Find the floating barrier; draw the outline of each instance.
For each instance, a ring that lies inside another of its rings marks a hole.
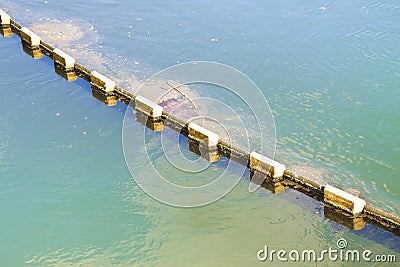
[[[40,58],[44,54],[54,60],[55,72],[68,81],[76,80],[78,76],[92,84],[92,96],[109,106],[115,106],[119,100],[128,105],[134,105],[137,120],[155,131],[162,131],[165,126],[178,131],[189,139],[189,146],[190,150],[212,162],[218,161],[222,155],[250,168],[251,180],[276,194],[283,192],[287,188],[291,188],[324,203],[324,213],[327,218],[342,224],[354,230],[360,230],[368,223],[400,236],[400,218],[367,204],[364,200],[331,185],[322,185],[287,169],[284,165],[256,152],[248,152],[236,147],[220,139],[218,135],[192,122],[188,122],[165,112],[161,106],[141,96],[136,96],[128,91],[118,87],[114,81],[95,71],[91,71],[77,62],[71,57],[59,49],[54,48],[45,42],[36,34],[11,19],[9,15],[0,9],[1,32],[3,36],[8,37],[14,32],[21,37],[23,50],[34,58]]]

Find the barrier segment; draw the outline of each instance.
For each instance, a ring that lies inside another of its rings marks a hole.
[[[22,41],[26,42],[28,44],[33,47],[40,46],[41,38],[33,32],[27,28],[26,27],[22,27],[20,31],[20,34]]]
[[[116,83],[110,79],[101,74],[96,71],[92,71],[90,74],[90,76],[91,84],[107,92],[110,92],[114,90],[115,89]]]
[[[202,127],[195,123],[192,122],[187,125],[188,130],[189,144],[189,150],[211,162],[216,162],[220,160],[220,155],[218,149],[218,143],[220,139],[219,135],[218,135],[211,131]]]
[[[136,96],[135,100],[136,120],[154,131],[162,131],[164,127],[164,123],[162,119],[163,109],[161,106],[146,98],[141,96]]]
[[[9,15],[1,9],[0,10],[0,25],[10,25],[10,21],[11,19]]]
[[[272,177],[273,178],[279,178],[283,176],[284,172],[286,169],[285,165],[273,160],[254,151],[250,154],[250,169],[262,172]]]
[[[220,138],[218,137],[220,136],[202,127],[195,123],[192,122],[188,124],[188,126],[189,138],[194,139],[197,141],[202,142],[211,150],[212,149],[217,149],[218,142]]]
[[[354,215],[359,214],[363,211],[364,207],[366,204],[365,200],[362,199],[348,193],[342,190],[327,184],[324,189],[324,202],[341,209]]]
[[[53,50],[53,58],[54,62],[60,65],[65,68],[65,69],[70,70],[74,69],[75,61],[76,63],[75,59],[61,50],[57,48]]]
[[[141,111],[150,116],[154,118],[161,118],[163,111],[163,107],[162,107],[159,105],[146,98],[141,96],[137,96],[135,99],[135,109]]]

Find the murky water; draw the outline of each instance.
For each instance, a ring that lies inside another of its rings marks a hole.
[[[67,6],[63,1],[0,1],[0,7],[21,23],[32,28],[45,39],[70,53],[86,66],[115,78],[121,86],[135,89],[140,81],[173,64],[194,60],[206,60],[219,62],[238,68],[256,82],[268,100],[274,115],[278,141],[276,157],[290,168],[321,181],[343,188],[354,187],[370,203],[394,214],[400,215],[400,138],[398,134],[400,117],[399,69],[400,61],[400,5],[395,1],[358,1],[332,3],[317,1],[300,1],[233,4],[227,1],[195,3],[188,1],[69,1]],[[344,237],[352,249],[369,249],[377,254],[392,254],[398,251],[399,239],[369,225],[361,231],[351,231],[323,217],[323,210],[320,204],[289,190],[279,196],[262,189],[253,194],[248,194],[248,172],[227,197],[211,205],[192,209],[173,208],[157,202],[144,193],[132,179],[124,161],[121,142],[121,132],[125,109],[122,103],[110,109],[91,97],[90,86],[82,80],[69,84],[54,73],[52,61],[47,58],[35,61],[22,52],[19,38],[0,39],[1,86],[0,131],[0,266],[156,266],[249,266],[268,264],[257,261],[257,252],[266,245],[275,249],[323,249],[336,246],[337,238]],[[317,265],[339,265],[343,263],[325,261]],[[145,177],[151,172],[142,167],[140,175]],[[156,152],[158,143],[151,140],[150,145]],[[215,164],[214,172],[221,171],[222,166]],[[164,172],[175,173],[174,168],[166,168]],[[183,177],[176,177],[183,183],[189,182]],[[142,125],[133,125],[142,132]],[[145,160],[138,155],[137,163]],[[238,175],[230,172],[233,180]]]

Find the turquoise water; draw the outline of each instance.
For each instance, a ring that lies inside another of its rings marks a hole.
[[[178,62],[205,60],[220,62],[241,70],[258,84],[269,102],[275,118],[278,144],[276,157],[290,168],[342,188],[353,187],[370,203],[394,214],[400,215],[400,138],[398,134],[400,117],[399,69],[400,5],[393,1],[354,1],[347,3],[332,3],[325,1],[250,2],[235,4],[226,1],[195,3],[188,1],[171,2],[161,1],[69,1],[67,7],[63,1],[0,1],[2,8],[18,21],[30,27],[40,24],[58,25],[54,20],[67,21],[85,34],[82,38],[68,43],[55,39],[59,46],[69,47],[85,65],[98,69],[122,82],[134,76],[144,78]],[[0,266],[211,266],[251,266],[267,264],[257,261],[257,251],[268,245],[277,249],[319,249],[334,247],[338,238],[345,237],[351,249],[369,249],[378,254],[398,254],[399,238],[368,225],[363,231],[351,231],[324,218],[321,205],[290,191],[275,196],[265,189],[249,195],[247,173],[232,192],[215,204],[193,209],[174,208],[157,202],[143,192],[132,179],[123,156],[121,135],[125,106],[107,107],[90,96],[90,86],[82,80],[69,84],[54,73],[52,61],[47,58],[33,60],[22,51],[19,38],[0,39],[0,48],[2,104],[0,108]],[[338,262],[322,262],[317,265],[351,265]],[[45,28],[36,28],[39,35],[46,36]],[[140,175],[145,177],[150,174],[144,167]],[[142,132],[142,125],[132,125]]]

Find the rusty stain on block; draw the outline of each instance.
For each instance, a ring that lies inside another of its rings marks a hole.
[[[138,110],[154,118],[161,118],[163,111],[163,107],[162,107],[159,105],[146,98],[141,96],[137,96],[135,99],[135,110]]]
[[[29,44],[29,45],[34,47],[35,46],[39,46],[41,41],[41,38],[33,32],[27,28],[26,27],[22,27],[24,28],[21,28],[20,33],[22,41],[24,41]]]
[[[202,127],[195,123],[192,122],[188,124],[189,149],[189,150],[211,162],[215,162],[220,159],[220,155],[217,146],[220,139],[218,135],[211,131]]]
[[[270,191],[275,194],[279,194],[284,192],[285,190],[285,185],[280,181],[276,181],[276,180],[269,177],[264,173],[253,169],[250,169],[250,182],[263,187],[264,188]]]
[[[282,183],[278,182],[274,182],[266,180],[262,183],[262,185],[261,186],[266,189],[273,193],[274,194],[280,194],[284,192],[285,192],[285,187]]]
[[[154,131],[162,131],[164,128],[164,123],[162,119],[163,107],[146,98],[138,95],[135,99],[136,120],[144,125]]]
[[[324,202],[341,209],[354,215],[358,214],[362,212],[366,204],[365,200],[364,200],[339,189],[328,184],[328,185],[325,186],[324,191]]]
[[[116,83],[110,79],[101,74],[96,71],[90,72],[91,84],[107,92],[110,92],[114,90],[116,85]]]
[[[75,59],[61,50],[57,48],[53,50],[53,58],[54,62],[62,66],[66,69],[69,70],[74,69],[75,61],[76,63]]]
[[[42,51],[39,46],[33,47],[29,45],[29,44],[24,41],[22,41],[22,45],[23,49],[24,52],[32,57],[32,58],[36,59],[40,59],[44,56],[43,55]]]
[[[279,178],[283,176],[284,172],[286,169],[285,165],[273,160],[254,151],[250,154],[250,169],[251,169],[265,173],[270,176],[274,178]]]
[[[190,151],[199,156],[200,156],[210,162],[216,162],[220,160],[220,156],[219,152],[216,148],[210,150],[207,145],[196,140],[190,139],[189,140],[189,151]]]
[[[0,32],[3,37],[12,37],[13,33],[11,27],[9,26],[0,26]]]
[[[104,103],[108,106],[113,106],[117,105],[118,100],[116,96],[115,95],[111,95],[100,90],[95,87],[92,86],[92,96],[100,101]]]
[[[137,110],[136,113],[136,119],[137,121],[153,131],[158,132],[163,130],[164,128],[164,123],[161,118],[157,119],[155,119],[147,114],[139,110]]]
[[[329,219],[347,227],[352,230],[360,230],[364,228],[366,224],[366,223],[363,216],[357,216],[346,214],[340,210],[324,205],[324,216]]]
[[[63,78],[69,82],[71,82],[77,80],[78,76],[75,71],[68,71],[63,67],[55,63],[54,65],[55,69],[55,73],[56,73]]]
[[[11,19],[9,15],[1,9],[0,10],[0,24],[3,25],[10,25],[10,21]]]

